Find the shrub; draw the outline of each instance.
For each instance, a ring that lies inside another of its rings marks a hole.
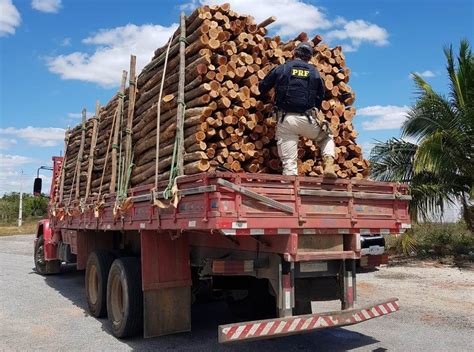
[[[434,256],[444,256],[451,255],[456,256],[466,254],[474,250],[474,237],[463,221],[458,223],[427,223],[415,224],[412,230],[398,236],[389,238],[387,242],[387,247],[390,252],[405,255]]]
[[[458,223],[440,224],[430,223],[418,224],[414,226],[413,231],[418,243],[419,254],[424,255],[434,255],[438,256],[467,254],[474,249],[474,237],[463,222]]]

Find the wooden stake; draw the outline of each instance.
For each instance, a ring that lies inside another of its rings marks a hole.
[[[126,127],[125,148],[125,157],[124,170],[125,176],[132,162],[132,139],[133,117],[135,108],[136,92],[136,56],[131,54],[130,63],[130,75],[129,88],[128,111]],[[124,176],[123,181],[126,182],[125,178]],[[124,184],[125,187],[128,186]]]
[[[70,128],[68,127],[65,134],[64,147],[64,156],[61,168],[60,186],[59,191],[59,203],[62,203],[63,199],[64,189],[65,169],[66,164],[67,160],[67,154],[68,156],[67,150],[69,142],[70,132]]]
[[[85,107],[82,111],[82,127],[81,142],[79,151],[76,162],[76,182],[75,195],[75,199],[78,199],[80,195],[80,177],[82,161],[84,148],[86,131],[86,122],[87,118],[86,111]]]
[[[97,141],[98,127],[100,107],[100,103],[97,99],[96,103],[95,116],[93,120],[93,127],[91,144],[89,152],[88,169],[87,176],[85,197],[86,201],[90,193],[91,180],[94,160],[95,150]]]
[[[113,132],[112,151],[112,170],[111,179],[109,187],[109,192],[113,194],[116,190],[116,186],[118,163],[118,153],[117,151],[120,146],[118,144],[121,125],[121,121],[123,117],[123,109],[124,99],[126,80],[128,75],[127,71],[123,70],[122,75],[122,79],[119,94],[119,103],[117,107],[117,113],[115,117],[115,128]]]
[[[184,98],[185,76],[185,51],[186,51],[184,39],[186,36],[186,29],[185,16],[184,12],[181,12],[180,17],[181,38],[180,43],[180,58],[179,71],[178,94],[177,121],[176,132],[176,136],[179,142],[178,147],[177,159],[178,175],[184,175],[184,155],[185,151],[184,144]]]

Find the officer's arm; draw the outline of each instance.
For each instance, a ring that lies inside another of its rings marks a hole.
[[[322,78],[319,78],[317,81],[317,92],[315,102],[315,107],[318,107],[316,108],[321,109],[321,105],[325,95],[325,90]]]
[[[273,68],[267,75],[259,84],[259,87],[260,95],[264,95],[270,91],[274,86],[278,75],[277,70],[278,72],[278,68]]]

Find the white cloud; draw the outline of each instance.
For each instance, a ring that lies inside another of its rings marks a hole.
[[[26,157],[17,155],[4,155],[0,154],[0,196],[6,193],[22,191],[28,193],[32,193],[33,183],[36,176],[36,169],[42,164],[37,160]],[[50,188],[52,177],[51,173],[46,172],[39,175],[43,180],[42,191],[48,195]]]
[[[48,13],[58,13],[61,7],[61,0],[32,0],[31,4],[32,8],[41,12]]]
[[[68,47],[71,46],[71,38],[69,37],[67,37],[62,40],[60,45],[64,47]]]
[[[4,128],[0,128],[0,135],[7,135],[14,136],[18,138],[24,139],[28,144],[41,147],[52,147],[60,145],[64,140],[65,130],[61,128],[52,128],[54,127],[45,128],[29,126],[25,128],[18,128],[12,127]]]
[[[137,55],[137,66],[138,72],[149,62],[155,49],[165,44],[177,27],[177,23],[167,27],[159,25],[146,25],[138,26],[131,23],[125,26],[102,30],[83,40],[83,44],[97,46],[92,54],[81,52],[74,52],[70,54],[47,58],[47,64],[50,71],[60,75],[62,79],[72,79],[93,82],[108,88],[118,86],[120,82],[121,71],[129,69],[130,54]]]
[[[10,149],[12,146],[17,144],[17,140],[9,138],[0,138],[0,150],[3,150]]]
[[[69,112],[71,113],[67,113],[68,118],[73,119],[81,119],[82,117],[82,112],[77,113],[73,113]],[[94,116],[94,113],[87,111],[86,114],[87,119],[88,119]]]
[[[422,72],[413,72],[416,74],[424,78],[431,78],[436,76],[436,74],[430,70],[426,70]],[[413,78],[412,73],[410,73],[409,76],[409,78]]]
[[[370,156],[371,151],[375,145],[375,143],[373,142],[365,142],[361,144],[361,146],[363,151],[363,155],[367,158]]]
[[[79,51],[47,58],[47,66],[51,72],[60,75],[62,79],[71,79],[97,83],[103,87],[110,88],[118,86],[120,81],[120,72],[124,69],[128,70],[130,53],[137,56],[137,67],[139,71],[149,61],[155,49],[165,44],[177,27],[177,23],[167,27],[159,25],[129,25],[107,29],[103,29],[82,41],[86,45],[93,46],[94,51]],[[388,34],[386,30],[376,25],[362,20],[348,21],[341,17],[336,17],[332,22],[327,16],[325,12],[320,8],[300,0],[231,0],[232,8],[239,13],[253,15],[258,22],[278,13],[277,21],[270,26],[276,34],[283,36],[294,36],[303,31],[310,32],[334,29],[330,33],[335,38],[344,38],[349,50],[355,50],[364,42],[385,46],[388,42]],[[218,4],[221,0],[192,0],[180,6],[184,9],[190,10],[203,4]]]
[[[300,0],[229,0],[233,10],[239,13],[252,15],[259,22],[273,15],[277,15],[277,21],[268,27],[280,35],[286,37],[296,36],[303,31],[310,32],[314,35],[316,31],[333,29],[326,34],[326,40],[336,39],[346,42],[336,44],[343,44],[345,51],[356,51],[363,42],[372,43],[379,46],[388,45],[388,32],[383,28],[371,23],[360,19],[349,21],[340,16],[330,19],[323,8],[310,4]],[[180,7],[185,10],[191,10],[197,6],[206,4],[211,5],[223,3],[221,0],[192,0]]]
[[[303,31],[310,31],[323,29],[327,29],[331,27],[331,23],[327,18],[325,13],[319,8],[315,6],[299,0],[231,0],[229,2],[233,10],[241,14],[247,14],[251,15],[255,18],[257,23],[262,21],[271,16],[277,16],[277,21],[269,27],[275,30],[277,35],[286,36],[296,35]],[[206,4],[213,5],[222,3],[222,0],[199,0],[201,5]]]
[[[343,43],[343,46],[346,51],[356,51],[363,42],[371,43],[377,46],[383,46],[388,45],[388,32],[383,28],[377,25],[360,19],[351,21],[348,21],[339,17],[338,22],[342,25],[342,29],[336,29],[331,31],[326,34],[326,39],[330,40],[347,41],[351,43]]]
[[[396,129],[400,128],[403,122],[405,121],[407,112],[408,112],[409,108],[408,106],[396,106],[390,105],[384,106],[376,105],[362,108],[358,110],[358,115],[361,116],[374,117],[369,121],[363,121],[362,124],[364,130],[373,130]]]
[[[198,1],[199,0],[191,0],[190,2],[182,4],[178,7],[180,7],[180,10],[184,11],[188,10],[192,10],[199,6]]]
[[[16,29],[20,24],[21,20],[21,17],[17,9],[13,4],[11,0],[0,0],[0,37],[4,36],[13,35]]]
[[[1,154],[0,155],[0,165],[4,168],[6,169],[11,168],[17,168],[22,166],[23,165],[28,164],[34,161],[35,160],[28,157],[19,155]]]

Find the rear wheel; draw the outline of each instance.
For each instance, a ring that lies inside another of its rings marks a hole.
[[[44,251],[44,236],[40,235],[36,243],[34,255],[35,267],[36,272],[42,275],[56,274],[60,272],[61,261],[58,260],[46,261]]]
[[[141,280],[140,259],[132,257],[127,257],[115,260],[110,268],[107,285],[107,308],[108,318],[111,323],[114,336],[121,338],[130,337],[136,335],[142,331],[143,323],[143,296],[141,288]]]
[[[107,306],[106,302],[107,296],[107,281],[110,268],[115,258],[113,254],[104,250],[96,250],[90,254],[87,262],[85,276],[85,285],[87,302],[91,315],[98,318],[106,316],[107,312]]]

